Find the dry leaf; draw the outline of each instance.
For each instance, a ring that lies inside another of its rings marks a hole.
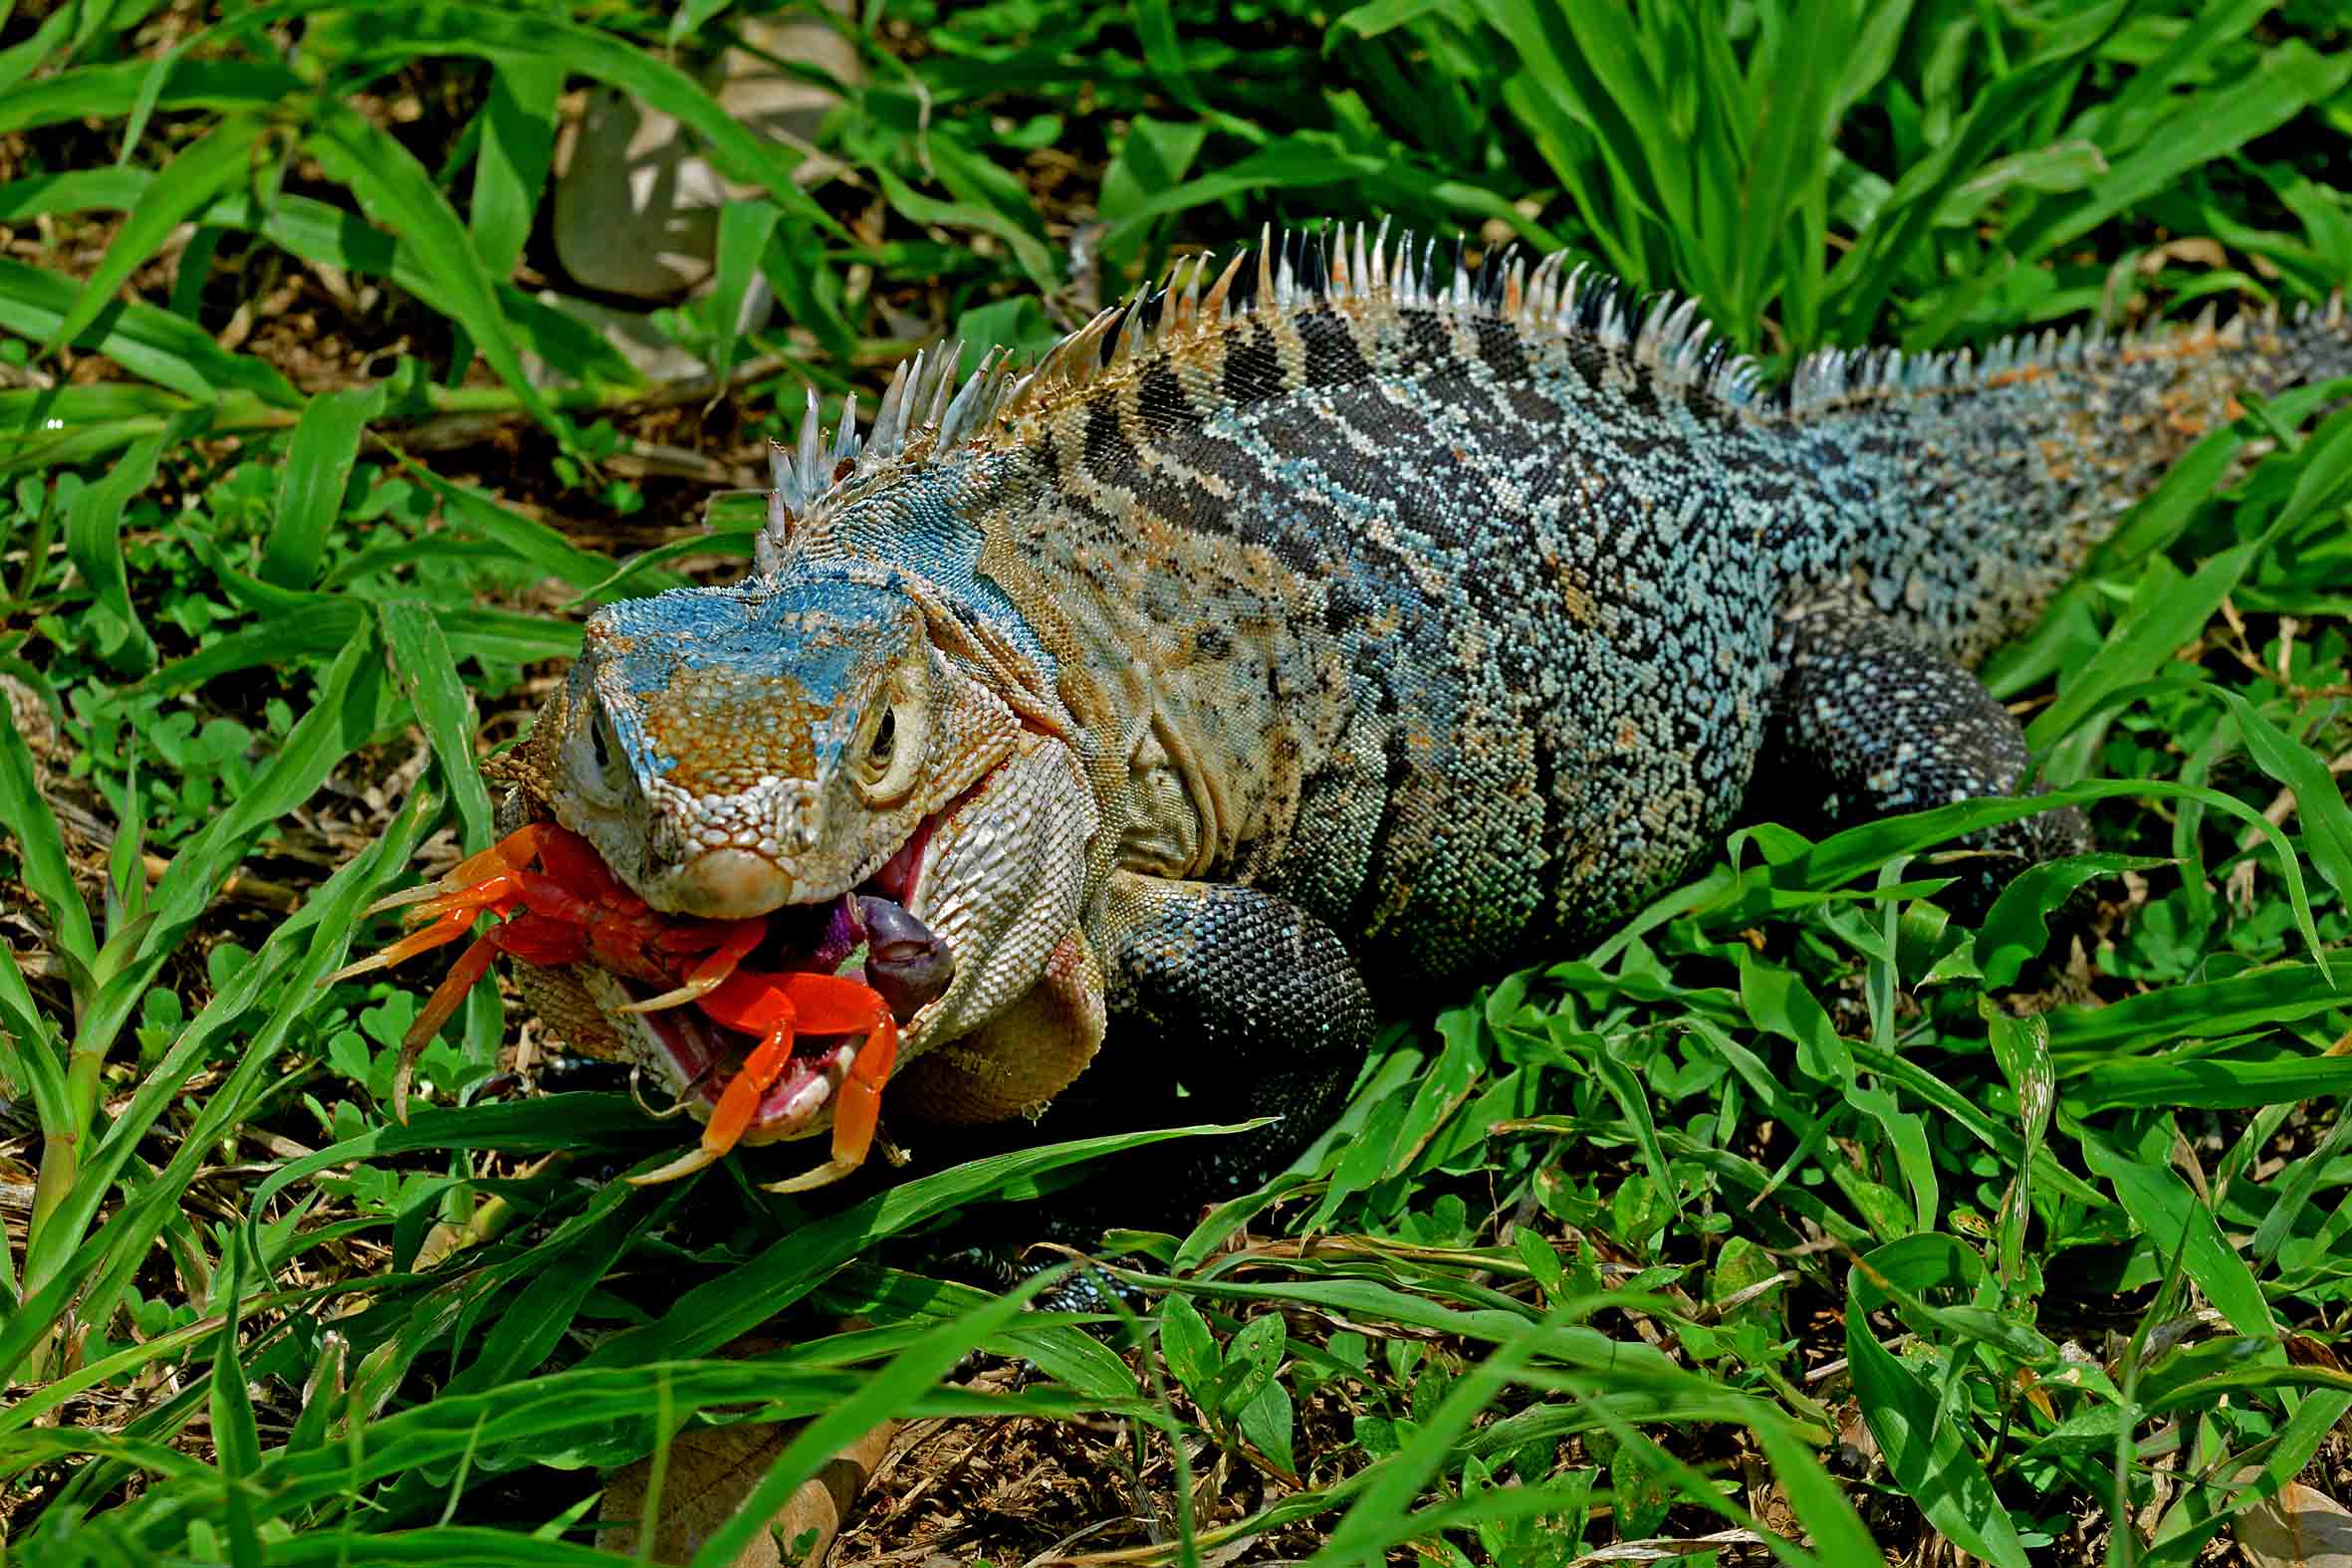
[[[689,1427],[671,1443],[651,1561],[681,1566],[735,1514],[801,1426],[741,1424],[722,1428]],[[798,1489],[732,1568],[821,1568],[836,1533],[896,1430],[895,1422],[877,1425],[830,1460],[821,1473]],[[645,1458],[610,1473],[598,1517],[607,1523],[597,1537],[598,1550],[634,1554],[651,1461]],[[805,1555],[789,1553],[789,1548],[810,1532],[815,1532]]]
[[[2352,1568],[2352,1513],[2331,1497],[2299,1482],[2288,1482],[2274,1495],[2258,1499],[2232,1517],[2232,1527],[2236,1543],[2257,1568]]]

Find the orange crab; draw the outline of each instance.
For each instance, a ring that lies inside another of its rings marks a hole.
[[[422,928],[327,978],[329,983],[381,969],[466,936],[482,912],[502,918],[463,952],[402,1040],[404,1064],[436,1034],[501,952],[537,968],[592,965],[639,984],[669,988],[622,1008],[637,1013],[690,1004],[713,1022],[759,1040],[718,1094],[698,1148],[656,1171],[629,1179],[637,1185],[671,1180],[711,1164],[735,1147],[756,1120],[762,1098],[791,1064],[797,1034],[864,1034],[838,1086],[829,1164],[770,1188],[788,1192],[824,1185],[861,1166],[873,1141],[881,1093],[895,1060],[899,1031],[890,1008],[876,991],[853,979],[816,972],[759,973],[739,967],[768,933],[767,917],[723,921],[661,915],[612,876],[586,839],[552,821],[527,825],[465,860],[437,882],[382,899],[367,912],[405,906],[404,922]]]

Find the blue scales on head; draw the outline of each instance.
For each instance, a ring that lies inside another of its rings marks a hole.
[[[950,342],[919,354],[899,371],[877,414],[870,437],[857,435],[855,397],[848,399],[830,449],[820,440],[820,406],[812,387],[798,447],[774,449],[769,523],[757,544],[758,574],[778,575],[823,560],[895,565],[960,612],[983,620],[1030,668],[1039,685],[1052,684],[1058,664],[1009,593],[984,567],[982,518],[1005,507],[1017,510],[1038,481],[1027,457],[970,444],[975,419],[1004,393],[1000,359],[992,352],[951,400],[962,345]]]
[[[867,875],[905,840],[929,802],[917,788],[939,661],[924,634],[925,615],[895,571],[845,566],[803,570],[720,588],[681,589],[608,607],[591,618],[567,693],[560,784],[550,800],[564,824],[586,835],[620,875],[659,908],[732,919],[838,895]]]

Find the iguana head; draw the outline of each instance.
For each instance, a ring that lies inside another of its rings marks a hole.
[[[589,839],[609,867],[659,911],[731,920],[835,897],[872,875],[932,816],[1006,758],[1019,727],[1011,712],[932,646],[920,607],[888,574],[843,572],[662,593],[609,606],[591,617],[565,696],[558,770],[548,801],[562,822]]]
[[[809,951],[815,911],[854,892],[896,902],[946,945],[953,969],[945,990],[904,1021],[900,1063],[985,1029],[1041,989],[1068,991],[1095,812],[1082,773],[1066,746],[1035,724],[982,638],[899,571],[863,562],[801,563],[724,588],[681,589],[605,607],[587,623],[584,653],[531,743],[524,793],[594,848],[609,870],[660,913],[725,920],[773,917],[770,937],[742,963],[746,970],[786,969]],[[742,1045],[687,1008],[629,1011],[655,990],[581,966],[551,999],[552,977],[534,977],[533,1002],[579,1048],[627,1051],[707,1116],[712,1066]],[[805,1072],[766,1097],[745,1143],[811,1135],[829,1127],[833,1105],[793,1095]],[[1099,999],[1060,1051],[1075,1060],[1041,1090],[1017,1085],[1015,1105],[1042,1101],[1077,1070],[1099,1036]]]

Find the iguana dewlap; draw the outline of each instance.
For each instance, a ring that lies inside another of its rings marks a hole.
[[[1410,998],[1593,929],[1684,874],[1742,806],[1849,820],[2017,788],[2028,761],[2020,731],[1966,669],[2024,626],[2132,501],[2246,388],[2266,389],[2351,365],[2338,314],[2118,339],[2043,338],[1971,355],[1815,354],[1774,394],[1683,306],[1542,264],[1437,276],[1427,255],[1345,232],[1292,237],[1103,315],[1018,378],[993,361],[959,386],[948,350],[900,371],[869,434],[821,443],[812,406],[746,581],[617,603],[590,618],[583,658],[521,755],[515,810],[550,809],[658,910],[736,918],[866,888],[898,900],[952,950],[953,981],[908,1024],[886,1113],[971,1122],[1037,1110],[1086,1069],[1107,1029],[1121,1072],[1184,1082],[1194,1118],[1294,1112],[1260,1161],[1318,1131],[1370,1034],[1374,994]],[[572,989],[539,994],[550,1020],[580,1043],[663,1060],[659,1040]],[[2040,856],[2074,841],[2080,820],[2056,812],[1987,836],[1983,846]],[[824,1110],[754,1138],[821,1131]]]

